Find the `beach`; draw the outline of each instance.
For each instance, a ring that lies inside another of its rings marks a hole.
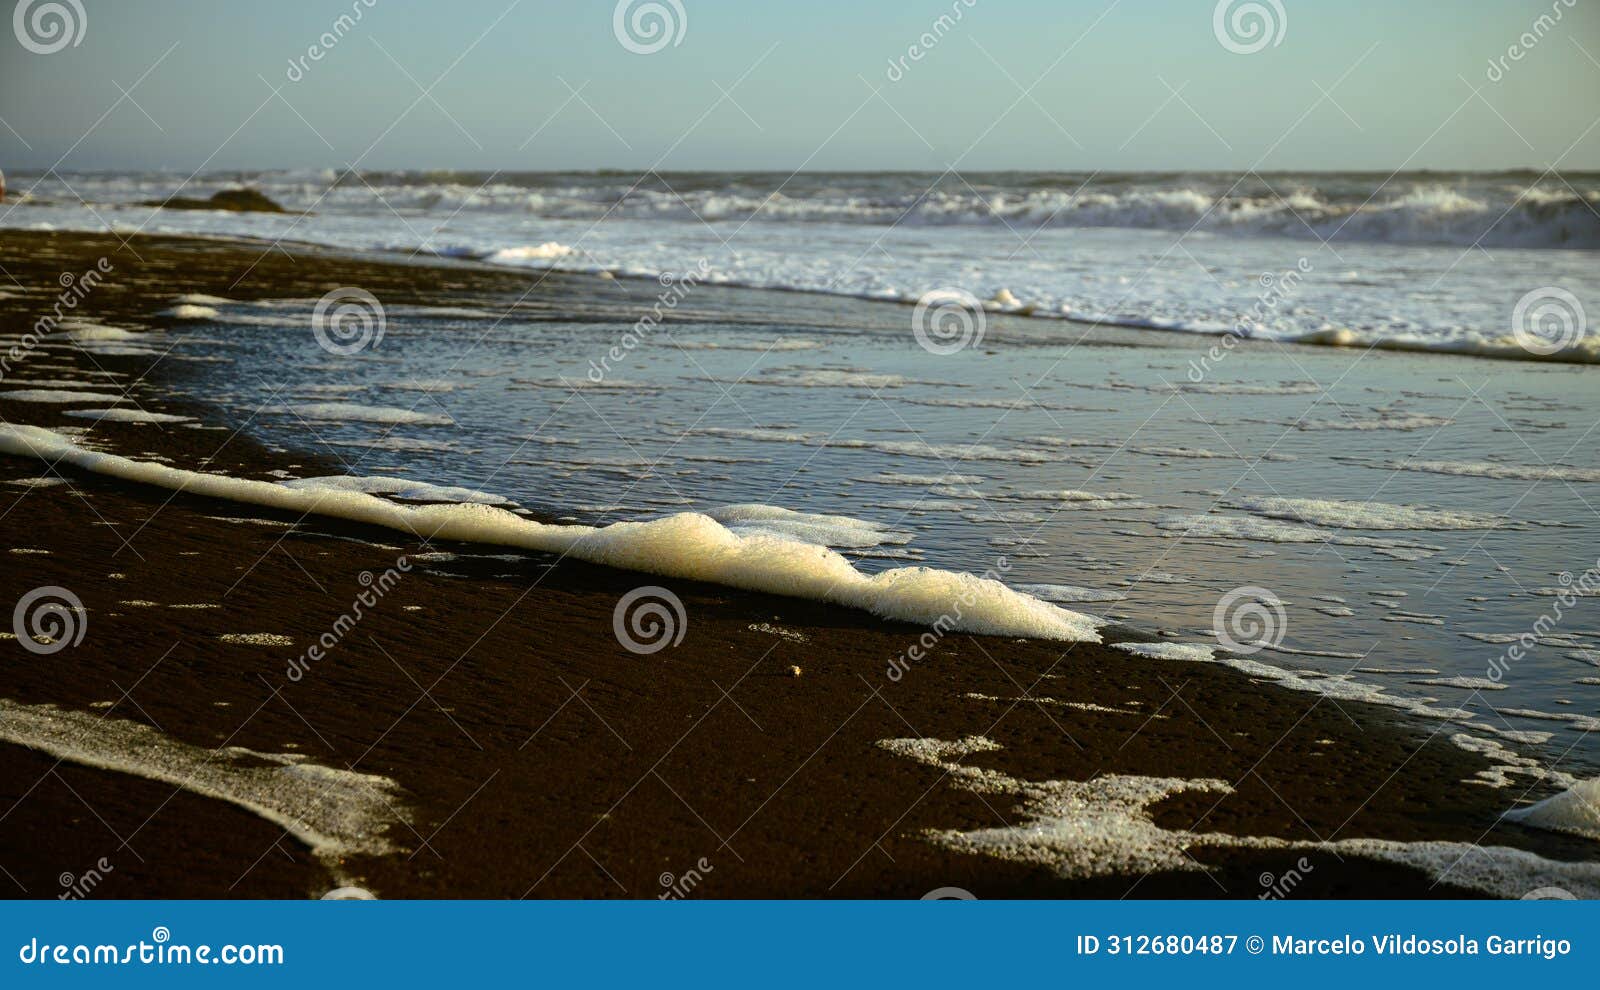
[[[42,587],[68,588],[82,607],[55,614],[85,631],[67,649],[1,644],[10,662],[0,724],[0,857],[15,897],[58,897],[94,869],[96,897],[318,897],[337,887],[386,897],[1517,897],[1550,886],[1594,897],[1592,839],[1501,818],[1592,775],[1593,690],[1560,668],[1510,680],[1522,703],[1478,703],[1493,691],[1479,655],[1425,671],[1416,636],[1444,615],[1385,579],[1416,563],[1434,573],[1509,528],[1518,567],[1582,569],[1580,528],[1535,498],[1450,514],[1445,486],[1490,484],[1472,443],[1426,457],[1374,447],[1361,426],[1234,452],[1194,413],[1135,438],[1163,383],[1184,403],[1225,402],[1239,419],[1271,414],[1260,405],[1310,394],[1273,373],[1359,354],[1072,324],[1075,381],[1104,386],[1029,399],[1025,408],[1120,435],[1134,465],[1103,472],[1083,458],[1106,456],[1092,430],[1052,445],[984,432],[1013,397],[928,376],[927,351],[905,342],[906,305],[697,284],[688,268],[672,281],[283,242],[6,231],[7,390],[70,394],[20,399],[0,393],[8,553],[0,575],[8,601]],[[864,580],[859,595],[774,594],[769,576],[701,572],[692,546],[616,551],[632,568],[602,566],[583,542],[572,553],[497,543],[468,525],[510,494],[522,516],[483,532],[544,533],[705,508],[775,486],[774,511],[724,513],[716,528],[798,558],[843,553],[868,578],[897,566],[990,575],[954,621],[904,622],[942,611]],[[1215,597],[1153,559],[1119,560],[1116,530],[1148,539],[1193,514],[1181,490],[1284,500],[1189,523],[1204,555],[1305,607],[1304,640],[1234,658],[1199,636]],[[1308,491],[1224,493],[1208,478],[1173,480],[1175,471],[1305,470],[1310,450],[1355,436],[1347,456],[1457,466],[1423,475],[1398,468],[1389,519],[1338,522]],[[261,488],[236,499],[131,480],[93,454],[279,488],[304,479],[364,477],[363,498],[448,507],[456,539],[372,524],[357,511],[262,505]],[[1582,366],[1423,355],[1373,405],[1424,405],[1435,388],[1457,412],[1475,369],[1494,367],[1500,389],[1586,396]],[[342,286],[382,299],[388,332],[346,370],[334,349],[310,342],[312,304]],[[989,417],[963,436],[927,439],[905,419],[848,435],[835,394],[904,393],[933,416]],[[1020,368],[1058,357],[1060,323],[995,311],[983,345]],[[673,359],[760,412],[736,424],[650,404],[690,388]],[[514,406],[451,397],[480,395],[459,360],[484,341],[535,402]],[[639,644],[620,626],[619,604],[640,589],[666,589],[668,641]],[[505,474],[460,468],[512,425],[550,455]],[[62,327],[24,340],[62,294],[65,273],[101,272]],[[544,428],[567,407],[642,450],[600,451],[578,434]],[[1349,553],[1318,579],[1276,556],[1309,542]],[[1357,621],[1358,598],[1398,632],[1369,646],[1333,639]],[[646,423],[692,438],[679,460],[640,442]],[[1349,422],[1452,416],[1433,408],[1341,411]],[[1582,455],[1540,464],[1568,489],[1586,485]],[[1231,388],[1184,377],[1193,362],[1226,360]],[[1084,488],[1026,474],[1035,465],[1085,468]],[[1593,619],[1558,634],[1565,651],[1593,652]],[[378,374],[393,391],[383,404],[349,390]],[[1038,503],[1086,503],[1046,530]],[[1511,630],[1505,613],[1449,631]],[[663,309],[664,291],[690,277],[691,292]],[[1040,557],[1068,558],[1070,574],[1044,572]],[[134,415],[68,414],[108,403]]]

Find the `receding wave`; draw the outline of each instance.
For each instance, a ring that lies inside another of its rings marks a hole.
[[[34,457],[121,479],[201,496],[364,523],[428,538],[524,548],[617,568],[835,604],[867,611],[885,618],[980,634],[1022,636],[1063,641],[1099,642],[1100,619],[1058,607],[1012,589],[992,578],[925,567],[904,567],[866,575],[836,551],[797,538],[798,530],[839,529],[838,517],[795,518],[796,514],[765,506],[735,506],[722,515],[727,524],[708,514],[685,512],[646,521],[616,523],[602,527],[540,523],[481,501],[407,506],[343,485],[296,486],[195,472],[88,450],[62,435],[40,427],[0,425],[0,454]]]

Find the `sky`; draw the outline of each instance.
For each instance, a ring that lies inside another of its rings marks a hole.
[[[1587,0],[1389,2],[1286,0],[809,0],[624,0],[622,43],[615,26],[616,3],[530,0],[276,0],[269,2],[63,0],[78,44],[40,53],[23,46],[26,25],[49,0],[0,0],[15,16],[0,31],[0,168],[77,170],[318,168],[355,165],[367,169],[877,170],[1330,170],[1600,168],[1600,5]],[[654,3],[675,29],[655,39],[627,31],[631,9]],[[1266,35],[1250,39],[1226,30],[1230,11],[1254,5],[1272,24]]]

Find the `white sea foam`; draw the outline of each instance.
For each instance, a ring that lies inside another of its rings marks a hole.
[[[1440,552],[1443,548],[1400,539],[1372,537],[1350,536],[1335,531],[1298,524],[1257,518],[1210,515],[1191,515],[1161,519],[1155,523],[1158,528],[1184,532],[1188,537],[1234,539],[1284,544],[1305,543],[1330,543],[1339,545],[1367,547],[1411,559],[1423,557]]]
[[[1257,679],[1268,680],[1290,690],[1322,695],[1336,701],[1364,702],[1402,710],[1421,717],[1436,719],[1459,719],[1472,717],[1470,713],[1458,708],[1437,708],[1426,702],[1389,695],[1380,687],[1355,681],[1347,675],[1309,676],[1305,673],[1290,671],[1248,658],[1227,653],[1207,644],[1189,644],[1168,642],[1140,643],[1113,643],[1114,648],[1142,657],[1190,662],[1215,662]]]
[[[502,505],[511,504],[507,498],[457,486],[443,486],[401,478],[383,477],[329,476],[281,481],[281,486],[306,491],[344,492],[361,492],[373,495],[387,495],[410,501],[444,503],[476,503],[490,505]]]
[[[1101,590],[1065,584],[1019,584],[1014,586],[1017,590],[1045,601],[1061,603],[1108,602],[1124,600],[1126,596],[1118,592]]]
[[[1346,328],[1334,328],[1314,331],[1290,338],[1298,343],[1314,345],[1402,351],[1450,353],[1515,360],[1541,360],[1588,364],[1600,363],[1600,338],[1581,339],[1548,353],[1540,353],[1530,350],[1522,339],[1512,335],[1487,335],[1468,331],[1447,336],[1422,335],[1413,333],[1363,331]]]
[[[1461,510],[1449,510],[1367,501],[1292,498],[1272,496],[1245,496],[1232,500],[1229,504],[1258,515],[1344,529],[1385,530],[1449,530],[1492,529],[1518,525],[1504,517]]]
[[[1042,489],[1006,493],[1002,498],[1051,501],[1067,503],[1091,503],[1093,507],[1106,507],[1114,502],[1136,500],[1140,497],[1136,494],[1121,492],[1097,492],[1072,489]]]
[[[1338,857],[1357,856],[1416,867],[1435,879],[1500,897],[1515,898],[1539,887],[1558,887],[1581,897],[1600,897],[1600,863],[1554,861],[1522,850],[1460,842],[1405,842],[1363,838],[1324,842],[1297,842],[1275,838],[1167,829],[1155,823],[1152,809],[1163,800],[1185,793],[1228,795],[1234,790],[1225,780],[1102,774],[1089,781],[1019,779],[1003,772],[958,762],[967,754],[1000,750],[1000,745],[980,736],[949,742],[933,739],[887,739],[877,745],[888,752],[937,769],[956,787],[981,794],[1017,797],[1024,820],[1015,825],[972,830],[930,830],[922,836],[943,848],[1044,867],[1069,880],[1111,876],[1138,877],[1165,871],[1205,871],[1191,851],[1204,848],[1326,852]]]
[[[122,401],[121,396],[109,394],[71,390],[45,389],[20,389],[0,393],[0,399],[14,401],[56,404],[113,403]]]
[[[358,422],[405,425],[454,425],[454,421],[447,415],[425,413],[410,409],[349,403],[325,402],[269,407],[263,411],[291,415],[308,420],[338,422]]]
[[[707,510],[705,514],[741,536],[768,534],[833,548],[865,548],[886,545],[902,545],[911,542],[912,534],[893,531],[879,524],[846,516],[805,513],[774,506],[758,504],[737,504]]]
[[[395,849],[384,833],[389,824],[406,822],[404,797],[398,785],[388,778],[314,764],[300,756],[261,753],[237,747],[210,750],[186,744],[143,724],[42,705],[27,705],[0,698],[0,739],[81,765],[167,783],[197,795],[225,801],[282,827],[330,865],[350,854],[383,854]]]
[[[1600,483],[1600,469],[1563,466],[1541,466],[1506,464],[1494,462],[1428,461],[1405,460],[1388,462],[1384,465],[1389,469],[1483,478],[1515,480],[1540,480]]]
[[[1507,686],[1489,678],[1464,676],[1453,676],[1449,677],[1437,677],[1414,680],[1410,682],[1417,685],[1450,687],[1478,691],[1494,691],[1505,690]]]
[[[278,647],[292,647],[296,643],[292,638],[281,634],[269,633],[228,633],[218,635],[217,639],[221,642],[233,645],[240,645]]]
[[[1497,714],[1510,717],[1517,717],[1534,720],[1563,722],[1582,732],[1600,732],[1600,719],[1589,715],[1547,712],[1535,709],[1519,708],[1495,708]]]
[[[1506,812],[1505,818],[1536,828],[1579,835],[1600,841],[1600,778],[1576,783],[1566,791],[1527,807]]]
[[[1295,425],[1299,429],[1305,431],[1325,430],[1370,432],[1375,431],[1412,431],[1450,426],[1455,421],[1448,417],[1392,412],[1386,412],[1376,417],[1335,417],[1299,420]]]
[[[1134,643],[1123,642],[1112,645],[1118,649],[1144,658],[1198,662],[1212,662],[1215,658],[1215,647],[1205,644],[1188,644],[1169,642]],[[1274,674],[1284,673],[1274,668],[1270,668]]]
[[[192,303],[181,303],[166,310],[162,314],[179,320],[200,321],[214,319],[220,315],[219,310],[212,306]]]
[[[951,383],[917,381],[898,374],[877,373],[858,369],[801,368],[797,369],[770,369],[755,377],[748,377],[738,380],[739,384],[765,385],[789,387],[811,387],[881,389],[896,389],[910,385],[950,385]],[[724,384],[735,384],[734,380],[729,379]]]
[[[1033,438],[1036,442],[1053,447],[1109,449],[1121,453],[1134,453],[1147,456],[1167,458],[1207,460],[1230,459],[1252,461],[1292,461],[1297,459],[1297,455],[1269,450],[1248,454],[1233,452],[1220,452],[1205,448],[1166,445],[1134,444],[1123,441],[1103,441],[1042,436]]]
[[[122,479],[214,498],[377,525],[431,539],[456,540],[567,554],[590,563],[859,608],[886,618],[921,624],[950,621],[953,602],[962,605],[953,628],[974,633],[1098,643],[1100,620],[1025,596],[992,579],[923,567],[896,568],[867,576],[834,550],[760,533],[742,536],[702,513],[684,513],[642,522],[622,522],[603,527],[541,524],[494,506],[475,504],[402,505],[362,492],[297,489],[276,483],[212,475],[91,451],[50,430],[35,427],[0,425],[0,453],[39,458]]]
[[[542,244],[502,249],[489,254],[485,260],[500,264],[524,264],[529,262],[550,261],[561,259],[573,254],[575,249],[559,242],[551,241]]]
[[[66,410],[63,415],[70,417],[90,419],[101,421],[155,424],[189,422],[194,422],[193,417],[171,414],[151,412],[140,409],[118,408]]]
[[[919,486],[946,486],[967,484],[971,485],[982,484],[988,480],[982,476],[959,474],[924,474],[889,472],[879,472],[856,480],[874,483]]]
[[[789,443],[809,443],[815,439],[817,435],[779,428],[767,427],[734,428],[729,427],[699,427],[688,432],[705,436],[764,442]]]
[[[147,335],[121,327],[82,321],[74,321],[67,324],[67,336],[74,341],[83,342],[123,342],[140,340]]]

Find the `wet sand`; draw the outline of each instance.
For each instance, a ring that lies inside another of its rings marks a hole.
[[[6,548],[48,551],[0,555],[0,601],[13,602],[42,584],[71,588],[87,609],[83,642],[43,657],[5,640],[3,698],[143,723],[194,747],[238,746],[392,778],[406,794],[384,832],[400,853],[348,857],[340,873],[383,897],[915,897],[950,886],[984,897],[1255,897],[1302,860],[1302,851],[1195,849],[1200,869],[1067,880],[1042,867],[950,851],[927,840],[925,831],[1017,825],[1015,801],[956,788],[942,771],[884,753],[881,739],[989,737],[1004,748],[964,758],[1024,780],[1086,780],[1106,773],[1224,779],[1232,794],[1186,794],[1158,803],[1153,817],[1164,828],[1310,841],[1353,838],[1436,839],[1524,847],[1554,858],[1589,859],[1589,844],[1496,822],[1521,790],[1462,784],[1489,763],[1447,742],[1457,727],[1284,689],[1217,665],[1139,658],[1109,647],[951,634],[896,682],[884,671],[923,631],[834,607],[536,557],[495,560],[493,548],[424,543],[392,532],[173,494],[62,468],[60,486],[0,486]],[[335,882],[305,846],[252,812],[157,781],[66,763],[24,746],[0,744],[0,881],[12,896],[49,897],[103,859],[111,865],[92,897],[318,897]],[[247,298],[312,297],[356,283],[399,303],[453,305],[527,293],[525,307],[559,319],[573,300],[629,323],[654,301],[645,284],[339,256],[309,249],[153,238],[7,233],[1,238],[11,297],[0,303],[0,333],[24,333],[59,292],[59,276],[108,256],[115,267],[79,315],[178,333],[218,333],[155,316],[183,292]],[[263,447],[244,432],[101,421],[89,438],[114,452],[245,478],[341,473],[339,463]],[[1313,852],[1291,896],[1471,896],[1471,892],[1405,867]],[[683,600],[689,619],[682,643],[647,657],[626,651],[612,630],[617,599],[640,585],[665,585]],[[102,369],[181,388],[182,361],[98,354],[67,346],[33,352],[6,379],[86,379]],[[414,568],[298,682],[287,678],[287,663],[337,623],[369,573],[381,573],[405,555]],[[57,406],[0,399],[6,423],[83,427]],[[140,408],[217,422],[205,405],[140,397]],[[0,483],[49,474],[39,461],[0,457]],[[293,647],[222,641],[221,635],[287,636]],[[966,697],[1067,699],[1094,709]]]

